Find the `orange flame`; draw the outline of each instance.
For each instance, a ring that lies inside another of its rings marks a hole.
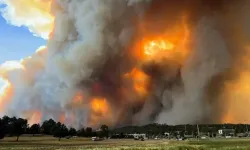
[[[167,30],[162,32],[157,35],[148,31],[145,27],[147,23],[143,22],[139,23],[138,28],[142,36],[142,39],[134,45],[133,49],[132,54],[135,58],[138,64],[142,62],[145,62],[149,60],[162,61],[168,56],[172,61],[172,59],[179,64],[183,63],[188,53],[188,46],[189,42],[190,34],[189,28],[187,22],[187,15],[184,15],[179,21],[178,23],[174,24],[172,30]],[[147,96],[148,92],[148,85],[150,81],[150,77],[146,75],[143,71],[135,67],[130,72],[125,74],[125,79],[132,79],[133,84],[133,88],[138,95],[143,96]]]
[[[136,68],[133,68],[132,71],[126,74],[125,73],[125,78],[130,79],[132,79],[133,83],[133,88],[138,95],[144,97],[142,96],[146,96],[148,93],[148,88],[147,90],[149,79],[149,77],[142,71]]]
[[[249,95],[250,87],[249,82],[250,84],[250,77],[249,79],[250,73],[246,71],[241,73],[238,79],[231,81],[230,82],[230,83],[225,84],[225,92],[222,96],[223,101],[225,98],[227,101],[225,105],[225,112],[223,115],[222,122],[225,123],[249,123],[250,121],[250,116],[248,112],[249,110],[248,106],[250,105],[250,100]]]
[[[27,111],[23,112],[24,118],[28,119],[29,126],[30,125],[36,124],[40,123],[42,115],[40,111],[39,111],[33,110],[35,111]]]
[[[106,99],[104,98],[94,98],[90,101],[92,102],[90,104],[91,108],[90,125],[93,126],[95,126],[102,123],[111,124],[112,120],[111,109]]]
[[[41,112],[37,111],[33,113],[32,117],[29,121],[29,124],[36,124],[40,123],[42,115]]]
[[[91,105],[92,111],[95,113],[97,113],[101,115],[103,115],[109,112],[107,111],[109,110],[107,100],[103,98],[94,98],[93,100],[92,98]]]
[[[132,52],[131,51],[132,54],[138,62],[144,61],[150,59],[158,60],[158,59],[171,56],[174,54],[178,56],[177,60],[182,62],[185,59],[188,54],[190,36],[190,29],[187,21],[188,17],[185,13],[180,19],[179,21],[178,21],[174,24],[169,29],[165,30],[158,34],[155,33],[147,30],[147,22],[140,22],[138,26],[139,31],[142,36],[138,41],[140,41],[135,43]]]
[[[170,50],[174,48],[174,45],[171,43],[165,40],[161,39],[157,40],[150,41],[150,42],[145,44],[144,47],[144,53],[147,55],[152,55],[157,52],[160,51]]]
[[[66,118],[65,115],[66,114],[61,114],[59,120],[61,123],[65,123]]]

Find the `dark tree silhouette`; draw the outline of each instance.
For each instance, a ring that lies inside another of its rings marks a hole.
[[[77,131],[77,136],[84,137],[86,135],[85,130],[83,127],[82,129],[81,129]]]
[[[75,136],[77,134],[76,129],[72,128],[70,128],[69,131],[69,135],[71,136]]]
[[[6,125],[2,119],[0,117],[0,139],[3,139],[5,137],[6,131]]]
[[[3,116],[5,117],[2,117],[2,119],[4,126],[4,130],[5,134],[11,134],[10,131],[11,131],[9,123],[10,123],[11,118],[7,116]]]
[[[5,123],[3,124],[7,124],[6,125],[10,122],[11,118],[7,116],[4,116],[2,119],[2,121]]]
[[[18,118],[18,119],[14,117],[12,118],[11,119],[10,123],[12,134],[14,135],[17,137],[16,141],[18,141],[20,136],[25,133],[28,126],[27,121],[26,119]]]
[[[73,136],[75,135],[87,137],[95,136],[106,137],[111,133],[112,133],[111,137],[118,138],[128,138],[128,134],[135,133],[146,133],[149,138],[152,138],[156,136],[165,137],[167,134],[169,138],[177,136],[192,137],[200,137],[204,135],[207,135],[211,137],[216,137],[218,134],[218,130],[223,129],[234,129],[234,135],[241,136],[249,136],[250,125],[244,124],[199,124],[199,126],[196,125],[178,125],[156,124],[150,124],[142,126],[127,126],[113,129],[110,131],[107,125],[102,125],[97,132],[93,131],[91,127],[83,128],[77,131],[73,128],[68,131],[67,127],[60,123],[56,123],[53,119],[45,120],[40,128],[39,124],[34,124],[28,129],[27,120],[21,118],[17,119],[16,117],[11,117],[5,116],[0,119],[0,140],[6,136],[4,135],[11,136],[16,136],[18,141],[20,136],[25,133],[26,134],[33,134],[42,133],[50,135],[54,135],[60,139],[68,135]],[[198,133],[198,126],[200,131]]]
[[[61,138],[66,137],[68,135],[68,131],[67,127],[63,124],[62,125],[59,121],[55,126],[53,130],[53,136],[58,138],[58,139],[60,142]]]
[[[56,124],[56,123],[53,119],[49,119],[49,120],[44,121],[41,127],[42,133],[50,135],[54,134],[53,133],[53,129],[55,128]]]
[[[85,135],[86,137],[90,137],[94,134],[92,132],[92,128],[91,127],[87,127],[85,131]]]
[[[31,135],[32,133],[34,137],[34,134],[39,134],[40,132],[40,125],[38,124],[33,124],[30,128],[30,130],[29,128]]]
[[[109,135],[109,129],[107,125],[101,125],[99,132],[99,136],[102,137],[108,137]]]

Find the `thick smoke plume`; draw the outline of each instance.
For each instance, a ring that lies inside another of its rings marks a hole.
[[[6,62],[0,66],[0,75],[6,83],[0,98],[0,114],[4,114],[28,118],[31,124],[51,118],[77,128],[88,126],[96,127],[103,123],[113,127],[125,125],[139,125],[154,122],[172,124],[216,123],[227,122],[249,122],[246,112],[249,101],[248,95],[250,70],[248,59],[250,24],[249,16],[250,4],[247,0],[237,1],[231,1],[219,0],[215,1],[197,0],[190,1],[186,0],[175,1],[167,0],[55,0],[33,0],[28,1],[3,0],[2,3],[6,4],[2,14],[9,23],[18,26],[27,26],[31,32],[48,40],[47,46],[40,47],[33,55],[18,62]]]

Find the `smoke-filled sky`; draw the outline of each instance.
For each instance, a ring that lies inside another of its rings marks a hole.
[[[1,52],[0,58],[0,62],[1,64],[6,61],[13,60],[19,60],[34,53],[36,49],[40,46],[45,44],[46,42],[45,40],[39,37],[33,35],[27,28],[28,27],[19,27],[8,24],[6,20],[1,15],[0,18],[0,54]],[[0,5],[0,9],[4,8],[5,6],[4,5]]]
[[[215,0],[110,0],[0,0],[8,6],[4,9],[2,7],[2,15],[12,26],[2,23],[1,42],[2,49],[13,50],[13,58],[5,58],[1,55],[0,61],[24,58],[20,61],[8,62],[0,65],[0,75],[5,86],[0,92],[0,115],[5,114],[24,117],[28,119],[30,123],[37,123],[50,118],[78,128],[85,126],[97,126],[101,124],[107,124],[114,127],[124,125],[137,125],[155,122],[160,123],[176,124],[193,123],[249,122],[248,107],[250,102],[249,95],[250,67],[248,59],[249,53],[250,18],[249,13],[250,4],[248,0],[237,1]],[[47,39],[46,46],[33,50],[46,42],[40,38]],[[33,34],[42,38],[33,37]]]
[[[14,60],[19,60],[30,55],[34,53],[36,49],[42,45],[45,45],[46,41],[42,38],[35,36],[29,31],[27,27],[22,26],[20,27],[14,26],[10,24],[0,15],[0,64],[1,64],[7,61]],[[6,7],[6,5],[0,4],[0,9],[2,9]],[[0,90],[4,83],[1,79],[0,82]]]

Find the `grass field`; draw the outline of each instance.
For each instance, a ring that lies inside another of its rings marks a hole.
[[[176,150],[215,150],[219,149],[226,150],[232,150],[237,149],[246,150],[250,150],[250,139],[220,139],[202,140],[198,141],[194,140],[190,141],[180,141],[158,140],[147,140],[143,141],[125,140],[115,140],[111,139],[102,141],[91,141],[90,139],[82,138],[63,139],[60,141],[52,137],[20,137],[20,142],[15,142],[15,138],[8,138],[8,137],[3,140],[0,140],[0,150],[10,149],[15,150],[36,150],[40,149],[45,150],[50,150],[54,149],[59,150],[84,150],[93,149],[100,150],[104,149],[104,150],[108,149],[117,150],[128,150],[132,149],[135,150],[139,149],[144,150],[144,149],[151,150],[157,149]]]

